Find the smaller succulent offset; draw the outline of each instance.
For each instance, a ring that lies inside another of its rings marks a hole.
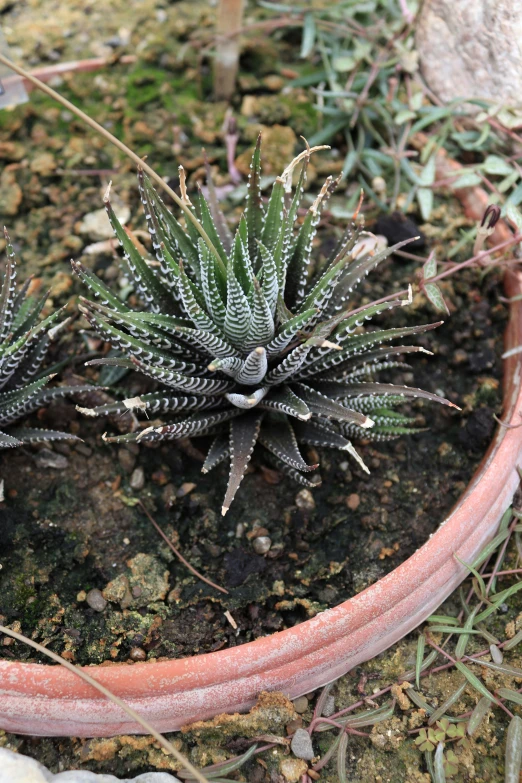
[[[30,428],[10,427],[18,420],[55,398],[80,391],[85,391],[90,387],[67,387],[44,388],[54,375],[43,375],[41,369],[50,343],[65,323],[58,321],[62,311],[58,311],[41,321],[37,321],[48,296],[48,291],[37,301],[28,295],[30,278],[18,292],[16,284],[16,264],[13,248],[5,228],[7,258],[0,293],[0,448],[15,447],[23,444],[54,440],[77,439],[72,435],[59,431]]]
[[[73,268],[100,301],[82,300],[82,311],[96,333],[126,357],[99,361],[137,369],[159,383],[159,391],[82,412],[95,416],[135,409],[147,414],[173,413],[170,422],[106,440],[117,442],[133,440],[154,442],[201,435],[214,436],[203,467],[204,473],[230,457],[230,475],[222,512],[226,513],[243,478],[255,445],[259,444],[270,462],[305,486],[316,486],[321,480],[301,454],[297,442],[347,451],[367,470],[351,441],[359,438],[383,440],[414,432],[412,419],[392,410],[408,397],[422,397],[449,405],[448,401],[419,389],[374,382],[375,372],[397,367],[400,355],[425,350],[415,346],[389,347],[390,342],[433,329],[438,324],[370,331],[361,329],[365,320],[412,300],[394,299],[350,310],[349,296],[359,281],[400,245],[376,253],[371,242],[361,250],[362,229],[352,223],[320,270],[312,256],[313,242],[321,212],[338,183],[329,177],[302,219],[299,209],[311,148],[300,154],[276,180],[266,206],[260,194],[260,145],[258,141],[252,161],[245,212],[233,237],[219,208],[211,181],[208,201],[199,192],[195,208],[186,194],[184,171],[180,169],[182,202],[197,220],[185,219],[185,227],[172,215],[141,171],[139,177],[140,192],[158,261],[147,262],[117,220],[106,193],[108,215],[119,240],[138,293],[144,303],[144,311],[132,310],[81,264],[73,262]],[[292,175],[297,165],[302,164],[298,185],[292,196]]]

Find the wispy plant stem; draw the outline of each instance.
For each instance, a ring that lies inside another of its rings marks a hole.
[[[199,572],[189,563],[172,543],[149,512],[141,500],[137,503],[151,523],[180,561],[189,570],[198,578],[213,588],[225,594],[229,594],[229,591],[213,582],[204,576]]]

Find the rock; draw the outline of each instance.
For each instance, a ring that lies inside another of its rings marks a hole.
[[[295,148],[298,142],[297,137],[291,127],[277,124],[271,127],[267,125],[251,125],[254,143],[260,130],[263,136],[263,158],[262,163],[263,175],[280,175],[293,157]],[[254,146],[239,155],[235,162],[237,168],[243,175],[248,176],[250,172],[250,164]],[[250,106],[248,110],[254,108]]]
[[[282,761],[280,765],[280,770],[287,783],[298,783],[303,775],[307,772],[308,766],[304,760],[288,758]]]
[[[107,600],[103,596],[100,590],[96,589],[91,589],[86,595],[85,599],[87,603],[94,611],[99,612],[103,612],[107,605]]]
[[[425,244],[425,238],[415,222],[400,212],[396,211],[391,214],[380,215],[377,220],[373,228],[374,233],[385,237],[390,245],[409,239],[413,239],[404,249],[408,252],[418,249],[423,248]]]
[[[130,649],[129,655],[130,659],[134,661],[144,661],[147,659],[147,655],[146,651],[142,648],[138,647],[134,647]]]
[[[84,215],[83,219],[78,226],[78,231],[92,240],[102,240],[114,238],[114,233],[111,226],[105,209],[100,209]],[[111,197],[111,204],[120,223],[125,226],[130,217],[130,210],[126,204],[112,194]]]
[[[197,485],[192,482],[184,482],[179,488],[176,492],[176,498],[182,498],[191,493],[195,489]]]
[[[335,710],[335,698],[333,695],[329,695],[326,700],[323,708],[322,713],[325,717],[329,717],[334,714]]]
[[[421,71],[430,88],[444,102],[464,97],[489,100],[496,104],[511,104],[519,107],[522,88],[522,49],[520,45],[522,34],[522,4],[516,0],[452,0],[425,0],[416,23],[416,48],[420,56]],[[466,104],[466,108],[471,112],[479,111],[480,107]]]
[[[35,173],[45,176],[49,176],[56,169],[57,165],[55,158],[50,152],[44,152],[35,156],[30,163],[30,170]]]
[[[14,172],[7,167],[5,167],[0,177],[0,202],[2,205],[2,211],[4,215],[9,216],[17,215],[23,196],[22,191],[16,180]]]
[[[142,467],[136,467],[133,472],[130,479],[130,485],[133,490],[139,490],[143,489],[145,481],[144,471]]]
[[[55,775],[35,760],[18,753],[0,747],[0,781],[7,783],[181,783],[175,776],[165,772],[149,772],[141,774],[134,778],[119,779],[109,774],[99,774],[85,770],[74,770],[62,772]]]
[[[129,450],[124,447],[120,447],[118,451],[118,459],[121,466],[125,472],[129,473],[133,472],[136,461],[136,456],[132,454]]]
[[[297,758],[309,761],[313,759],[315,754],[314,753],[311,738],[307,730],[301,728],[296,730],[291,742],[291,750]]]
[[[139,553],[134,557],[126,562],[131,574],[121,574],[107,584],[103,591],[103,597],[107,600],[119,604],[122,609],[146,606],[151,603],[164,600],[169,590],[169,571],[164,568],[160,561],[148,554]]]
[[[128,577],[122,574],[121,574],[109,582],[104,589],[102,594],[104,599],[113,603],[119,603],[122,610],[129,608],[133,601],[133,597],[130,589]]]
[[[308,700],[305,696],[301,696],[293,701],[294,707],[297,713],[300,714],[304,713],[308,708]]]
[[[305,511],[311,511],[315,509],[315,501],[311,492],[307,489],[303,489],[297,493],[295,498],[295,502],[298,508]]]
[[[69,464],[67,459],[64,455],[56,453],[44,447],[35,457],[35,461],[39,468],[51,468],[61,470],[65,469]]]
[[[346,502],[347,507],[351,510],[354,511],[359,507],[360,503],[360,497],[357,493],[352,493],[347,497]]]
[[[273,92],[280,92],[285,85],[285,80],[280,76],[276,74],[271,74],[263,78],[263,82],[266,87]]]
[[[252,545],[255,552],[260,555],[267,553],[270,549],[271,545],[271,539],[267,536],[259,536],[253,540]]]

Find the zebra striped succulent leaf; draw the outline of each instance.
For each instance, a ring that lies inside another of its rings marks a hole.
[[[91,390],[92,387],[46,387],[54,375],[42,373],[42,368],[49,346],[68,320],[59,321],[63,313],[59,310],[39,322],[39,317],[48,295],[47,291],[38,301],[28,294],[30,279],[18,291],[16,258],[8,233],[4,228],[6,243],[6,260],[0,287],[0,449],[16,447],[28,443],[68,439],[75,440],[75,436],[58,431],[13,426],[18,420],[54,399],[76,392]]]
[[[345,450],[367,471],[353,444],[357,439],[386,440],[415,430],[412,419],[393,410],[409,397],[420,397],[452,406],[450,402],[423,390],[374,381],[376,372],[396,367],[401,354],[427,351],[413,346],[390,346],[390,342],[433,329],[439,324],[383,330],[362,330],[362,324],[383,311],[410,303],[411,299],[390,301],[351,311],[349,297],[359,282],[400,245],[379,252],[359,250],[363,229],[352,222],[323,269],[316,273],[312,247],[322,209],[338,183],[329,178],[302,219],[297,217],[311,149],[300,154],[276,180],[266,206],[260,192],[260,140],[253,156],[244,216],[232,236],[218,204],[214,187],[210,181],[208,203],[200,190],[193,205],[187,197],[182,174],[184,204],[202,224],[199,234],[190,220],[184,226],[169,211],[143,172],[139,173],[139,187],[157,263],[143,259],[118,221],[106,196],[107,211],[144,307],[136,312],[115,297],[102,282],[76,262],[72,267],[99,301],[82,300],[82,311],[95,332],[126,356],[138,370],[158,382],[158,390],[139,398],[83,411],[96,417],[135,408],[146,414],[171,413],[173,418],[161,426],[149,426],[139,432],[106,438],[109,442],[171,440],[199,435],[214,436],[202,469],[205,473],[229,458],[230,476],[222,511],[227,513],[257,444],[268,461],[305,486],[317,486],[321,479],[300,451],[299,443]],[[293,196],[292,173],[299,163],[303,168]]]

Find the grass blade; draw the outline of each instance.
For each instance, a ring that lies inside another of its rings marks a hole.
[[[415,680],[417,688],[420,688],[420,676],[421,672],[425,646],[425,637],[423,633],[419,634],[417,649],[416,658]]]
[[[486,697],[482,697],[477,704],[470,717],[467,728],[467,733],[470,737],[476,732],[487,713],[491,707],[492,701]]]
[[[467,680],[464,680],[462,684],[457,688],[455,692],[448,697],[437,709],[433,712],[428,721],[428,725],[431,725],[444,715],[444,714],[460,697],[467,686]]]
[[[456,661],[455,665],[458,670],[465,676],[468,681],[472,686],[476,690],[484,696],[492,701],[496,702],[496,700],[493,696],[483,684],[471,671],[467,666],[460,661]],[[483,663],[481,660],[481,664]]]
[[[519,716],[514,716],[510,723],[507,731],[505,757],[505,783],[519,783],[520,773],[522,766],[522,720]]]
[[[519,644],[522,640],[522,628],[515,634],[516,635],[503,645],[504,651],[512,649]]]
[[[506,688],[499,688],[496,692],[500,698],[506,699],[522,706],[522,694],[516,691]]]
[[[337,767],[339,783],[348,783],[346,772],[346,755],[348,743],[348,735],[344,732],[340,739],[338,748],[337,757]]]
[[[444,769],[444,743],[439,742],[436,749],[434,759],[434,783],[446,783],[446,777]]]
[[[461,659],[464,655],[469,639],[469,635],[472,631],[473,626],[477,609],[476,607],[469,615],[466,620],[464,627],[465,631],[468,632],[461,636],[460,637],[456,645],[455,656],[457,659]]]

